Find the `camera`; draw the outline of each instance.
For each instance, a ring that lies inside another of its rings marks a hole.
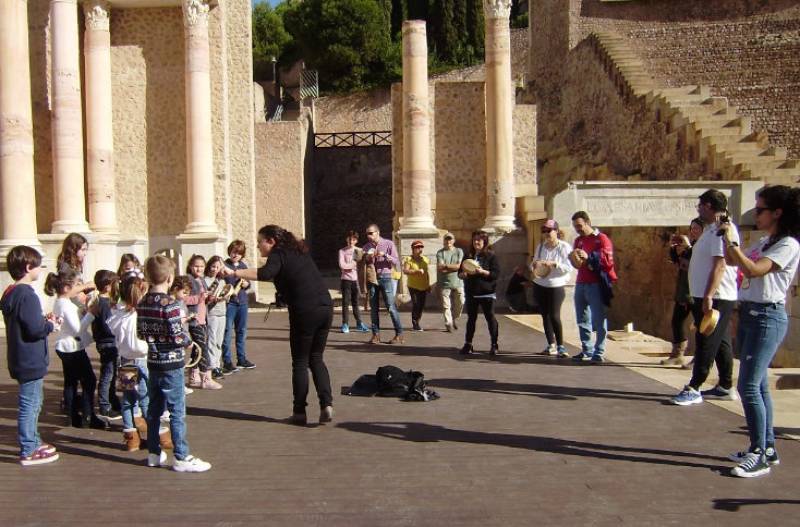
[[[720,218],[720,228],[716,231],[716,235],[718,236],[722,236],[727,228],[728,224],[730,224],[730,220],[729,216],[725,215],[721,217]]]

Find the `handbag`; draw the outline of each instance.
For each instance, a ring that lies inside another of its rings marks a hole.
[[[119,366],[117,374],[117,390],[122,391],[131,391],[138,392],[139,370],[137,366]]]

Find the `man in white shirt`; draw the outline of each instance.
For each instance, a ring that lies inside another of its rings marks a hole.
[[[720,223],[727,214],[727,198],[721,191],[711,189],[699,196],[698,213],[706,225],[704,232],[693,247],[689,268],[689,289],[693,299],[692,312],[696,331],[696,349],[691,380],[672,401],[676,405],[686,406],[703,402],[703,396],[729,400],[737,400],[736,392],[732,387],[733,360],[729,324],[737,299],[737,268],[725,264],[725,239],[717,233]],[[713,309],[719,311],[719,320],[715,329],[710,335],[704,335],[699,331],[701,319]],[[707,379],[711,366],[715,361],[719,372],[719,384],[710,390],[700,392],[701,386]],[[732,239],[739,243],[738,229],[730,223]]]

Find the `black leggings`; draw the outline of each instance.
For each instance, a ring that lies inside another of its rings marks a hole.
[[[359,291],[358,282],[353,280],[346,280],[342,279],[340,282],[340,287],[342,295],[342,323],[347,325],[349,321],[348,310],[348,306],[352,304],[352,311],[357,325],[361,324],[361,320],[358,302],[359,298]]]
[[[79,411],[83,418],[87,419],[93,414],[94,402],[94,395],[97,381],[91,363],[85,350],[80,350],[72,353],[56,352],[62,362],[64,381],[63,395],[64,399],[65,414],[76,420],[79,416]],[[75,407],[79,383],[82,389],[81,409]]]
[[[294,414],[305,414],[306,401],[308,393],[308,371],[310,368],[321,408],[332,405],[332,394],[329,373],[323,359],[323,354],[333,316],[332,306],[320,306],[311,310],[300,313],[290,313],[290,344],[292,361],[293,410]]]
[[[408,287],[412,302],[412,321],[417,322],[421,319],[422,314],[425,308],[427,294],[427,290],[419,290]]]
[[[205,372],[208,368],[209,362],[208,334],[206,325],[195,324],[189,326],[189,333],[192,340],[195,343],[201,348],[201,358],[198,364],[198,367],[201,372]]]
[[[468,318],[466,327],[465,342],[471,344],[474,336],[478,311],[479,306],[482,310],[489,330],[492,345],[497,345],[498,341],[499,326],[494,314],[494,307],[495,299],[491,298],[478,298],[468,297],[466,303],[466,307]]]
[[[692,304],[687,302],[683,303],[675,302],[671,321],[673,338],[672,343],[677,344],[688,340],[688,333],[686,329],[686,320],[692,312]]]
[[[736,301],[713,299],[713,308],[718,310],[720,314],[719,320],[715,330],[710,336],[703,336],[699,331],[700,323],[703,317],[702,304],[702,298],[695,298],[691,308],[695,325],[698,329],[696,335],[696,346],[692,377],[688,385],[698,391],[707,378],[712,364],[716,363],[719,375],[719,385],[725,389],[730,389],[732,385],[733,359],[729,324],[736,302]]]
[[[538,284],[534,283],[534,297],[539,307],[543,321],[546,338],[549,345],[556,344],[559,346],[563,346],[563,338],[562,325],[560,317],[561,307],[565,298],[565,287],[545,287]]]

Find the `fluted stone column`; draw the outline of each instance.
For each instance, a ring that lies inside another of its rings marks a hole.
[[[114,234],[118,232],[115,201],[114,157],[112,111],[111,54],[109,24],[110,6],[105,0],[86,0],[83,4],[85,19],[84,50],[85,58],[86,100],[87,169],[89,202],[89,219],[91,228],[96,232]]]
[[[55,219],[52,225],[52,233],[89,232],[85,212],[83,130],[78,19],[77,0],[50,0],[52,114],[52,143]]]
[[[432,217],[431,202],[430,117],[427,65],[428,56],[425,21],[417,20],[404,21],[402,26],[403,56],[402,107],[403,123],[403,156],[402,175],[403,197],[403,216],[400,233],[411,232],[436,232]]]
[[[211,97],[210,56],[208,26],[209,6],[207,0],[184,0],[182,5],[185,29],[185,78],[188,206],[188,223],[184,234],[218,234],[215,215]]]
[[[6,253],[11,247],[21,244],[39,246],[37,234],[34,171],[32,117],[28,33],[27,0],[0,0],[0,259],[4,262]]]
[[[510,36],[509,21],[511,0],[484,0],[484,8],[486,27],[485,35],[486,75],[486,133],[487,143],[486,218],[483,230],[498,233],[514,230],[514,212],[513,149],[512,106],[514,102],[512,89],[510,53]]]

